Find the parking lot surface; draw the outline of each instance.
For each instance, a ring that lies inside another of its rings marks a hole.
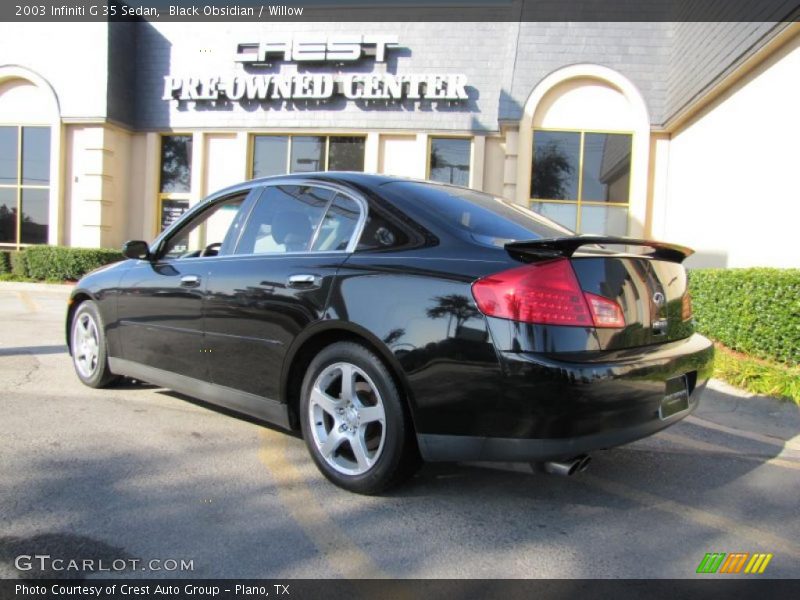
[[[315,469],[300,439],[145,384],[130,382],[105,391],[83,387],[74,374],[64,341],[63,320],[69,287],[2,283],[0,293],[0,577],[39,576],[81,577],[95,575],[38,565],[20,571],[17,556],[38,554],[64,558],[141,561],[114,574],[124,577],[314,578],[319,577],[509,578],[734,577],[694,573],[706,553],[760,552],[774,555],[761,578],[800,576],[800,416],[795,405],[749,397],[714,381],[696,414],[658,435],[621,448],[596,453],[589,471],[570,478],[532,473],[528,465],[429,464],[405,486],[379,497],[358,496],[333,487]],[[191,562],[191,568],[174,571],[172,562]]]

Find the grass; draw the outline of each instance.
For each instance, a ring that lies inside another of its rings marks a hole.
[[[773,362],[755,358],[729,349],[721,344],[715,343],[716,352],[714,376],[736,386],[755,394],[766,395],[784,399],[791,400],[800,405],[800,367],[792,367]]]
[[[27,277],[20,276],[10,273],[0,273],[0,281],[7,282],[34,282],[37,280]]]
[[[13,282],[36,283],[61,284],[71,284],[76,282],[72,281],[52,278],[42,280],[29,277],[16,275],[12,273],[0,273],[0,282]]]

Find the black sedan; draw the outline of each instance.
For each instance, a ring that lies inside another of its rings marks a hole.
[[[314,462],[331,481],[355,492],[376,493],[408,476],[424,460],[530,461],[555,472],[570,473],[586,468],[586,452],[631,442],[674,424],[695,409],[712,367],[713,346],[694,331],[683,260],[691,250],[662,242],[577,235],[534,213],[505,200],[459,187],[358,173],[321,173],[254,180],[220,191],[197,205],[150,244],[137,240],[124,245],[126,260],[86,275],[72,292],[66,324],[68,343],[78,377],[90,387],[106,387],[123,375],[162,386],[302,433]]]

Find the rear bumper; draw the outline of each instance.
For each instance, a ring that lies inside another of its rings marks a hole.
[[[550,356],[528,353],[502,352],[500,358],[504,374],[503,387],[496,398],[486,400],[488,409],[481,412],[482,430],[478,436],[472,431],[459,434],[419,433],[418,438],[420,450],[426,461],[482,460],[487,461],[523,461],[565,458],[591,451],[620,445],[648,436],[677,422],[695,410],[713,368],[713,345],[705,337],[696,334],[686,339],[662,345],[611,352]],[[688,409],[666,418],[661,418],[660,409],[667,379],[687,375],[689,398]]]

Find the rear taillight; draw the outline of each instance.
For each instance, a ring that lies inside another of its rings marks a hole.
[[[595,327],[616,328],[621,328],[625,326],[625,320],[620,306],[614,301],[607,298],[586,292],[583,293],[589,305],[590,311],[593,317]]]
[[[557,259],[550,261],[527,265],[488,276],[477,281],[472,286],[472,292],[478,307],[484,315],[530,323],[590,327],[606,327],[619,328],[625,326],[622,310],[615,301],[582,291],[568,259]]]
[[[682,297],[682,306],[681,315],[682,321],[687,321],[691,319],[693,315],[690,293],[687,290]]]

